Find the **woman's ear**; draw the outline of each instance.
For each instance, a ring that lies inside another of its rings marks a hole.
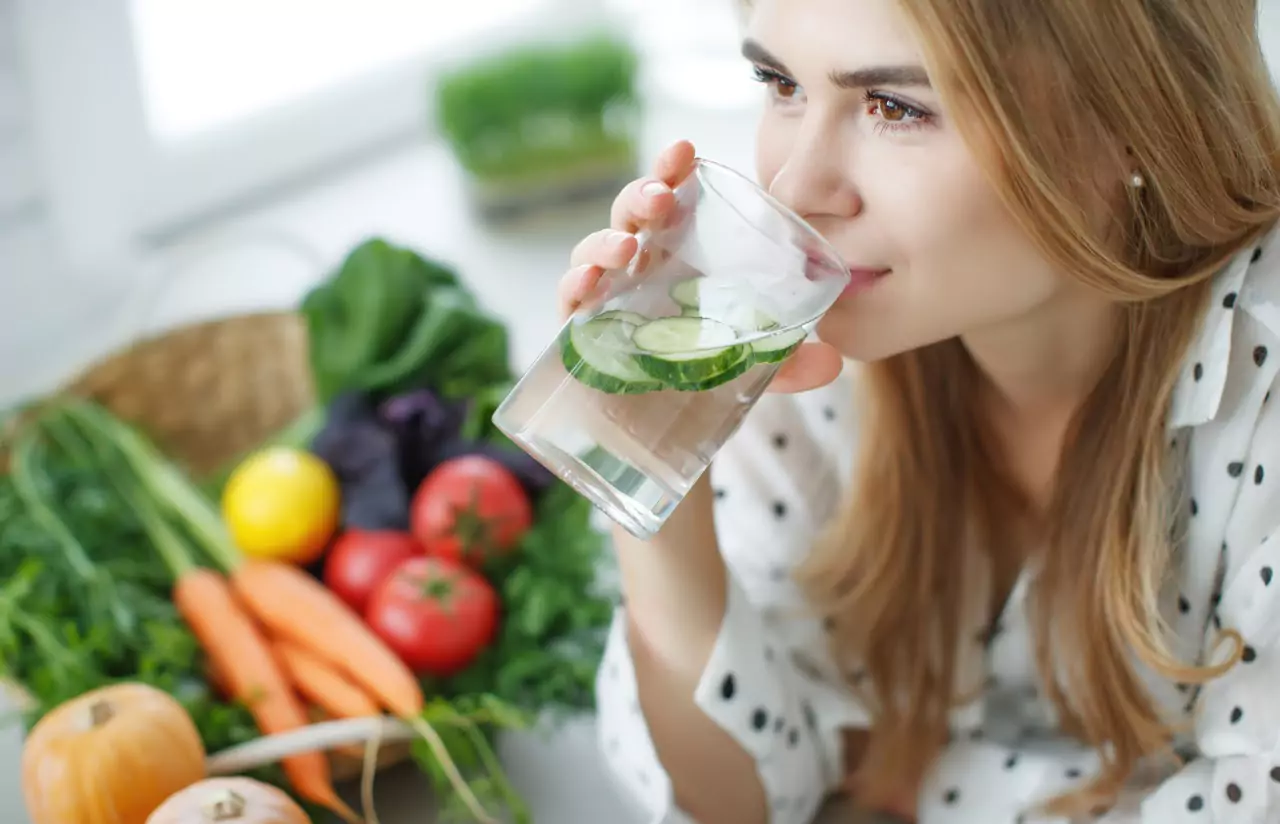
[[[1147,184],[1146,175],[1136,159],[1135,154],[1131,146],[1124,146],[1124,157],[1127,162],[1127,171],[1124,180],[1125,185],[1133,189],[1143,189]]]

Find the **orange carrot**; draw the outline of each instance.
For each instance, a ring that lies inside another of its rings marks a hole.
[[[236,600],[225,578],[210,570],[190,566],[177,577],[173,592],[175,606],[198,640],[210,660],[212,668],[225,678],[231,695],[246,704],[263,734],[273,734],[305,726],[308,722],[304,709],[285,677],[267,641]],[[306,799],[330,809],[349,822],[360,822],[359,817],[338,797],[331,780],[329,763],[322,753],[314,752],[283,759],[285,772],[296,791]]]
[[[281,562],[250,560],[234,568],[229,577],[236,593],[254,616],[274,635],[303,647],[344,673],[390,711],[400,717],[418,717],[423,711],[425,702],[420,684],[406,665],[364,624],[356,613],[315,579],[296,567]]]
[[[381,715],[381,711],[378,705],[367,693],[329,663],[306,648],[288,640],[277,640],[274,645],[276,653],[287,675],[302,696],[312,702],[332,718],[352,718]]]
[[[365,691],[329,663],[305,648],[289,641],[277,640],[273,646],[286,674],[301,695],[330,718],[337,719],[376,716],[382,714],[379,706]],[[366,747],[355,745],[334,748],[336,752],[358,759],[363,759]]]
[[[315,579],[298,568],[282,562],[251,560],[232,565],[229,577],[237,594],[253,615],[276,636],[298,644],[345,673],[387,709],[413,727],[424,738],[447,777],[477,820],[486,824],[497,821],[486,812],[453,761],[437,732],[422,717],[426,702],[420,684],[408,667],[364,624],[359,615]]]

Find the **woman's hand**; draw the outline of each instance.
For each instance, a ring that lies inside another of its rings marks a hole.
[[[679,141],[666,149],[655,162],[652,175],[634,181],[626,186],[616,198],[611,209],[611,227],[586,236],[571,253],[571,269],[561,278],[558,294],[561,316],[567,318],[593,295],[605,270],[625,268],[639,250],[639,242],[635,233],[670,214],[676,203],[672,189],[684,181],[693,170],[696,157],[693,145],[687,141]],[[806,342],[784,363],[769,387],[769,391],[789,393],[811,390],[832,382],[839,374],[843,364],[841,356],[834,348],[824,343]]]

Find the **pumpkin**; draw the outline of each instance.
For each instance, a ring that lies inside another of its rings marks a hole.
[[[94,821],[115,824],[144,824],[151,812],[169,796],[205,777],[205,749],[196,727],[185,709],[169,694],[141,683],[123,683],[91,691],[57,706],[41,718],[28,734],[21,757],[22,791],[33,824],[89,824]]]
[[[310,818],[286,793],[275,787],[252,779],[240,777],[206,779],[177,792],[152,813],[146,824],[286,824],[311,824]]]

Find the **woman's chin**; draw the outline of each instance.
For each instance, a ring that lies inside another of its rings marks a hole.
[[[846,323],[840,322],[827,323],[828,318],[824,318],[816,327],[817,336],[820,340],[834,348],[846,362],[866,364],[883,360],[917,347],[908,345],[891,334],[875,334],[873,330],[864,327],[854,332]]]

